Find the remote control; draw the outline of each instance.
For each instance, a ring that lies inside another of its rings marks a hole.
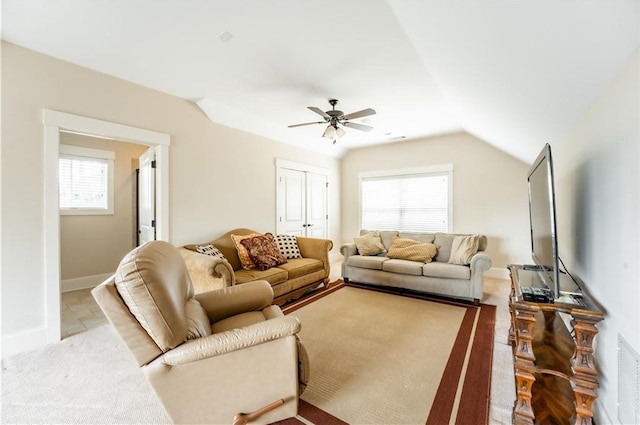
[[[529,287],[522,287],[520,288],[521,290],[522,296],[525,301],[535,301],[534,292],[533,293],[533,288]]]

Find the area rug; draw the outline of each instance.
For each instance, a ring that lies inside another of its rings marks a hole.
[[[424,298],[416,295],[410,297],[345,286],[342,282],[336,282],[326,290],[317,292],[303,300],[283,307],[283,312],[299,317],[302,324],[301,338],[310,356],[311,372],[310,381],[301,401],[299,417],[282,423],[419,424],[487,424],[488,420],[494,325],[495,321],[495,306],[481,305],[477,306]]]

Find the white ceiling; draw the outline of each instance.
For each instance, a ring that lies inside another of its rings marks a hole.
[[[348,149],[464,130],[525,161],[531,161],[544,143],[562,139],[612,78],[624,66],[640,43],[640,2],[636,0],[356,0],[352,1],[260,0],[2,0],[2,38],[10,42],[102,72],[199,103],[212,121],[338,157]],[[305,108],[312,105],[328,111],[330,97],[339,99],[338,109],[348,113],[370,107],[378,110],[375,116],[354,121],[375,126],[370,134],[351,129],[335,145],[321,137],[325,124],[288,129],[287,125],[318,120],[319,116]],[[225,30],[234,36],[226,43],[216,37]]]

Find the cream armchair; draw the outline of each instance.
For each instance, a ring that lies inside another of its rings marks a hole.
[[[115,275],[94,289],[92,294],[110,322],[127,345],[173,421],[177,423],[232,423],[236,417],[239,424],[260,414],[255,423],[270,423],[297,415],[298,396],[306,381],[306,356],[297,336],[301,323],[294,317],[284,316],[279,307],[272,305],[273,291],[265,280],[194,295],[193,287],[182,257],[171,244],[160,241],[153,241],[133,250],[123,258]]]

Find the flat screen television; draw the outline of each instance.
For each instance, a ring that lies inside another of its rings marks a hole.
[[[528,171],[528,186],[532,258],[543,282],[552,293],[555,299],[560,298],[560,280],[557,236],[556,213],[553,166],[550,145],[546,144]]]

